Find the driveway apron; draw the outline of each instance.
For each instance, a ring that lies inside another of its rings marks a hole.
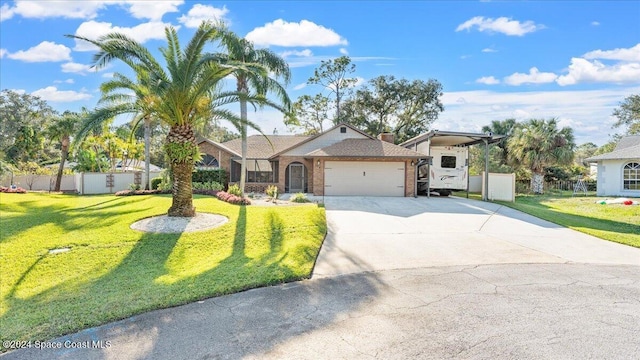
[[[341,197],[326,197],[325,204],[327,213],[328,233],[314,269],[314,276],[327,276],[372,271],[440,266],[523,263],[584,263],[640,265],[640,251],[631,247],[599,239],[534,217],[498,204],[454,197],[445,198]]]

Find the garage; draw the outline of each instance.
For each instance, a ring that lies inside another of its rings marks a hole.
[[[405,196],[405,162],[348,161],[326,161],[324,164],[324,173],[325,195],[375,196]]]

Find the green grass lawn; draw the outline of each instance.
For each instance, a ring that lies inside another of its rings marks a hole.
[[[516,202],[497,202],[554,223],[585,233],[604,239],[640,248],[640,206],[627,206],[619,204],[603,205],[597,204],[596,201],[604,199],[596,197],[563,197],[523,195],[516,197]]]
[[[0,332],[2,339],[21,340],[44,340],[144,312],[253,288],[301,279],[309,277],[326,231],[325,210],[316,205],[260,207],[230,205],[212,197],[194,196],[194,204],[199,212],[217,213],[229,217],[229,222],[218,228],[207,231],[181,234],[151,234],[130,230],[130,224],[142,218],[166,213],[171,201],[170,196],[134,196],[130,197],[30,194],[0,194]],[[71,251],[52,254],[48,250],[69,247]]]

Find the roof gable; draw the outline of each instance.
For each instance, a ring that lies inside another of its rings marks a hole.
[[[308,153],[331,145],[346,139],[356,138],[359,139],[374,139],[373,137],[348,124],[341,123],[325,131],[278,153],[275,153],[273,157],[278,156],[303,156]]]

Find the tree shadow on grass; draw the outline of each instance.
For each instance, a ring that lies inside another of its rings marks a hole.
[[[318,250],[303,247],[292,249],[285,243],[296,239],[288,238],[285,223],[279,213],[273,210],[265,215],[266,228],[264,242],[268,247],[268,252],[250,258],[247,254],[247,233],[254,224],[248,222],[247,208],[241,205],[238,209],[238,217],[228,226],[235,226],[231,254],[211,268],[196,275],[182,278],[174,282],[158,281],[170,272],[167,263],[182,234],[143,234],[127,254],[116,261],[105,260],[105,265],[118,263],[105,273],[81,282],[74,278],[60,283],[30,297],[15,296],[20,292],[13,288],[5,299],[7,311],[0,319],[3,334],[13,338],[39,339],[44,334],[64,334],[160,308],[170,307],[216,296],[264,286],[308,278]],[[306,261],[310,263],[307,270],[291,267],[291,255],[298,256],[294,261]],[[324,227],[320,211],[312,219],[313,226]],[[313,302],[320,301],[315,293],[311,292],[303,295]],[[101,250],[88,248],[77,251],[96,251]],[[210,241],[203,232],[202,241]],[[47,256],[66,256],[65,253]],[[336,312],[347,311],[341,307]],[[48,313],[42,309],[52,309]],[[15,287],[22,286],[20,281]],[[45,356],[46,352],[37,356]],[[48,353],[54,357],[59,355]]]

